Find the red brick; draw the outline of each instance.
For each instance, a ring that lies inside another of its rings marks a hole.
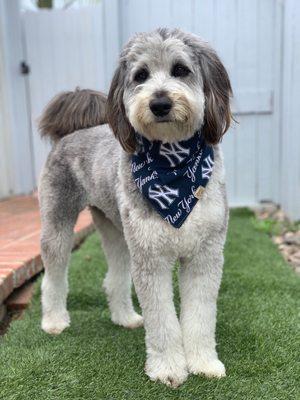
[[[31,255],[26,253],[20,254],[8,253],[4,255],[1,250],[0,259],[0,265],[6,264],[9,263],[13,263],[17,264],[19,263],[23,263],[32,259]]]
[[[17,254],[21,253],[30,253],[32,254],[39,253],[40,249],[40,245],[38,241],[34,243],[34,242],[29,241],[25,240],[21,240],[14,242],[2,249],[1,254],[10,253],[12,252]]]
[[[0,304],[11,292],[15,288],[20,286],[43,269],[40,253],[40,229],[41,227],[39,214],[38,201],[36,197],[28,196],[22,196],[13,198],[0,202],[0,300]],[[89,211],[85,210],[80,215],[77,223],[75,227],[75,245],[79,244],[87,234],[93,230],[92,219]]]
[[[9,269],[13,270],[13,269],[18,267],[19,266],[23,265],[23,263],[21,262],[9,262],[5,261],[7,262],[0,262],[0,271],[4,269]]]

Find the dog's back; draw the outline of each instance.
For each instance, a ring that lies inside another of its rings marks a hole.
[[[49,208],[55,208],[56,219],[61,223],[67,218],[75,221],[80,210],[89,205],[101,205],[112,220],[119,222],[119,216],[117,210],[114,186],[117,179],[117,171],[121,146],[115,138],[112,131],[106,121],[106,96],[102,93],[86,89],[82,90],[77,89],[73,92],[65,92],[58,95],[49,103],[39,121],[39,129],[42,137],[49,138],[53,142],[53,147],[47,159],[40,178],[39,187],[39,194],[42,219]]]

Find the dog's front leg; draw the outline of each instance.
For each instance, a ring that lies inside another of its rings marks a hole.
[[[142,309],[146,334],[146,341],[147,359],[145,369],[147,375],[153,380],[158,380],[170,386],[176,387],[186,380],[188,374],[186,367],[186,362],[183,347],[180,325],[175,310],[173,301],[172,280],[172,261],[161,258],[155,258],[150,256],[147,261],[133,260],[132,267],[132,274],[136,292]]]
[[[225,376],[225,368],[222,362],[218,358],[216,350],[215,333],[217,305],[217,299],[222,273],[223,259],[222,246],[212,245],[208,243],[201,248],[198,255],[188,260],[181,260],[180,279],[181,309],[180,321],[181,323],[184,346],[189,372],[196,374],[202,374],[208,377],[221,377]]]

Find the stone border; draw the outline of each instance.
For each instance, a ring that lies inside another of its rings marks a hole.
[[[290,220],[280,207],[272,203],[262,203],[261,205],[253,209],[257,219],[257,228],[264,231],[270,235],[272,240],[277,246],[283,257],[298,275],[300,272],[300,222],[294,222]]]

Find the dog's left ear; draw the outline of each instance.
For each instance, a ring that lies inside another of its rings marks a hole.
[[[135,132],[126,115],[125,108],[123,100],[124,91],[125,69],[125,64],[120,64],[115,72],[110,88],[107,100],[106,107],[106,113],[108,122],[111,127],[113,131],[115,136],[119,141],[124,150],[129,153],[134,153],[136,145]]]
[[[203,87],[205,98],[205,109],[204,120],[202,130],[205,140],[211,144],[217,144],[230,126],[232,117],[230,106],[230,99],[232,95],[232,90],[228,74],[224,66],[215,51],[204,42],[195,37],[190,43],[187,43],[193,50],[196,56],[201,71],[203,82]]]

